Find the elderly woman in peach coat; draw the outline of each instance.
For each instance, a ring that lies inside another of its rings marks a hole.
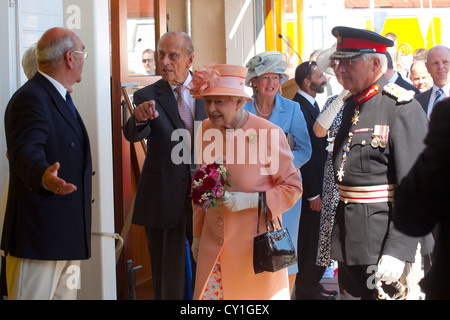
[[[269,219],[281,218],[282,213],[290,209],[302,195],[302,185],[298,171],[293,165],[293,156],[284,134],[280,128],[266,120],[251,114],[242,109],[246,102],[252,100],[244,91],[244,85],[247,68],[233,65],[211,65],[195,71],[191,87],[191,94],[196,98],[204,99],[206,112],[209,117],[201,125],[196,135],[197,163],[206,164],[215,162],[222,163],[230,175],[229,180],[232,186],[227,189],[224,199],[215,208],[211,207],[206,210],[194,207],[193,229],[194,237],[192,249],[197,265],[194,299],[256,300],[281,299],[290,299],[287,268],[274,273],[266,272],[255,274],[253,268],[253,239],[257,234],[257,224],[260,223],[260,230],[266,230],[263,214],[258,223],[258,192],[266,192]]]

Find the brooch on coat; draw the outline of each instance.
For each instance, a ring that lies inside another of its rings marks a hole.
[[[250,144],[255,144],[257,141],[257,134],[255,133],[250,133],[248,136],[248,140]]]

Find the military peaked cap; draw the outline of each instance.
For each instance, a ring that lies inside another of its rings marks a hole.
[[[392,47],[395,43],[390,39],[382,36],[369,30],[339,26],[332,29],[332,33],[337,39],[337,47],[335,52],[330,57],[331,60],[341,60],[354,59],[366,53],[382,53],[386,54],[387,50],[387,47]]]

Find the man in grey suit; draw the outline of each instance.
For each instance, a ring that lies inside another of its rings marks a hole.
[[[161,37],[157,49],[162,79],[155,83],[135,92],[133,99],[136,106],[133,114],[127,122],[124,131],[125,138],[132,143],[146,138],[148,147],[146,158],[142,169],[135,200],[133,223],[145,226],[146,230],[152,268],[154,295],[154,299],[183,299],[186,282],[185,270],[186,238],[191,241],[192,233],[192,208],[190,196],[191,168],[191,144],[193,121],[206,119],[203,100],[195,100],[189,94],[189,89],[178,94],[178,88],[189,84],[192,78],[189,70],[193,63],[194,53],[192,42],[187,34],[180,32],[168,32]],[[189,119],[185,119],[177,99],[183,97],[189,109],[187,113]],[[185,128],[190,132],[180,141],[176,132],[186,132]],[[188,145],[189,149],[179,148],[181,144]],[[180,159],[188,159],[180,163]]]
[[[429,50],[426,64],[427,68],[433,79],[434,84],[432,88],[414,97],[419,101],[419,102],[426,113],[429,120],[432,110],[432,109],[437,102],[449,97],[450,85],[450,50],[448,47],[441,45],[436,45]]]

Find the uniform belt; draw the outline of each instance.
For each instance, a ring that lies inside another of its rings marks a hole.
[[[341,201],[345,203],[372,203],[389,202],[393,202],[395,185],[382,185],[362,187],[363,186],[356,187],[352,187],[348,186],[338,185],[340,196]]]

